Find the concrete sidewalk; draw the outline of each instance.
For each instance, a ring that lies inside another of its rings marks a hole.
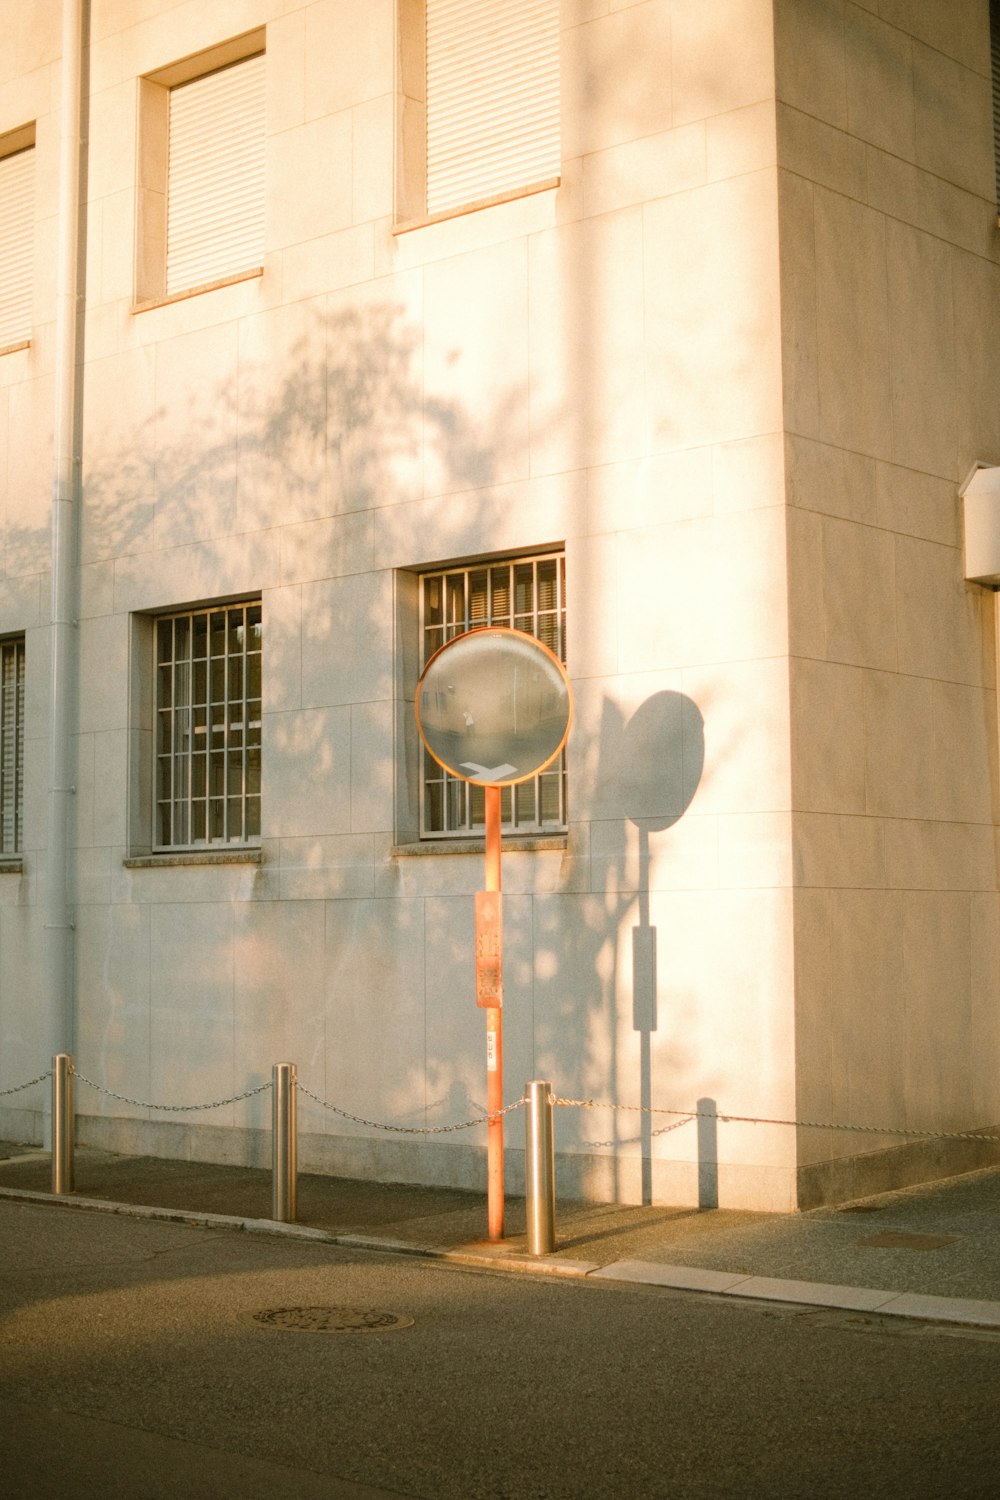
[[[708,1292],[1000,1328],[1000,1167],[972,1172],[937,1184],[886,1194],[850,1204],[792,1215],[561,1202],[557,1210],[557,1250],[539,1260],[526,1255],[524,1201],[508,1200],[503,1242],[486,1241],[486,1196],[453,1189],[384,1184],[303,1174],[299,1178],[297,1225],[279,1225],[271,1221],[271,1181],[267,1170],[192,1162],[118,1156],[88,1148],[77,1150],[74,1194],[52,1197],[49,1157],[35,1148],[0,1143],[0,1197],[28,1198],[60,1206],[151,1215],[446,1258],[514,1271],[622,1280]]]

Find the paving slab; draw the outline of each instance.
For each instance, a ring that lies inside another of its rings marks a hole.
[[[745,1282],[747,1277],[698,1267],[661,1264],[626,1259],[598,1269],[592,1273],[593,1279],[604,1279],[708,1292],[723,1293]]]
[[[947,1322],[975,1326],[1000,1327],[1000,1303],[969,1299],[903,1294],[886,1300],[879,1309],[880,1313],[939,1322]]]
[[[755,1276],[744,1280],[728,1290],[741,1296],[806,1305],[833,1307],[856,1311],[875,1311],[881,1309],[892,1297],[883,1290],[787,1279]]]

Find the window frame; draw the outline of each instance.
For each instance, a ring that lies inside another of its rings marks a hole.
[[[168,285],[170,182],[171,100],[173,91],[266,56],[266,28],[261,27],[145,75],[138,80],[138,127],[135,240],[134,309],[139,311],[263,274],[266,159],[266,101],[261,103],[260,214],[259,256],[247,257],[251,262],[181,286]]]
[[[416,608],[417,676],[436,649],[469,630],[502,623],[521,630],[530,616],[533,628],[524,632],[544,641],[566,665],[566,560],[564,547],[553,546],[525,552],[419,569],[416,575]],[[421,843],[443,845],[485,836],[485,791],[448,774],[421,744],[419,749],[417,834]],[[563,838],[568,833],[568,799],[566,750],[540,775],[502,790],[501,828],[508,837]],[[539,567],[554,563],[554,602],[544,606],[539,599]],[[531,606],[517,611],[517,571],[531,568]],[[428,588],[437,580],[441,588],[440,620],[429,618]],[[508,607],[503,606],[503,589],[496,605],[496,585],[506,571]],[[545,804],[554,794],[558,816],[545,818]],[[462,585],[462,610],[458,618],[458,579]],[[529,798],[534,805],[534,817],[527,815]]]
[[[552,171],[527,172],[523,179],[505,187],[485,183],[439,208],[429,207],[428,178],[429,165],[428,118],[428,0],[396,0],[396,152],[394,234],[556,188],[561,182],[561,103],[560,60],[561,15],[559,0],[549,0],[555,31],[552,65],[555,73],[554,86],[553,144],[551,154]],[[510,116],[522,120],[526,111],[511,109]],[[495,126],[485,134],[492,141],[498,133]],[[431,159],[430,171],[436,170]],[[468,71],[464,66],[457,74]]]
[[[199,605],[158,614],[149,621],[151,744],[149,815],[150,849],[155,856],[257,849],[261,842],[263,607],[260,595]],[[242,614],[243,645],[239,653],[230,649],[230,634],[236,613]],[[224,649],[213,651],[212,620],[223,620]],[[168,627],[173,645],[187,636],[185,656],[163,649]],[[213,690],[213,668],[221,662],[224,694],[217,697]],[[205,655],[194,654],[199,619],[204,619]],[[239,789],[235,792],[227,780],[236,756],[240,767]],[[218,833],[209,825],[214,803],[222,810],[222,828]],[[239,829],[234,835],[229,824],[234,802],[239,803]],[[249,630],[256,625],[260,641],[256,651],[249,648]],[[213,791],[213,772],[222,769],[222,790]],[[202,694],[197,691],[200,662],[204,662]],[[237,720],[231,711],[237,703],[242,713]],[[221,745],[211,743],[216,731],[221,735]],[[204,734],[204,749],[198,746],[197,735]],[[254,675],[252,657],[258,658]],[[186,733],[186,744],[177,742]]]
[[[30,184],[25,194],[28,202],[20,239],[11,238],[6,248],[5,260],[0,262],[0,311],[3,306],[3,279],[9,275],[21,279],[20,296],[11,296],[11,322],[8,328],[0,322],[0,353],[11,353],[30,346],[33,323],[33,295],[35,244],[35,157],[36,135],[35,124],[32,122],[0,136],[0,171],[7,163],[31,153]]]

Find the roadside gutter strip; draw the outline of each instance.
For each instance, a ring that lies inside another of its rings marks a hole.
[[[360,1234],[337,1234],[296,1223],[131,1204],[0,1187],[0,1199],[213,1228],[236,1230],[373,1252],[422,1257],[477,1268],[616,1282],[878,1314],[975,1327],[1000,1328],[1000,1302],[890,1291],[731,1273],[711,1269],[624,1259],[603,1267],[594,1262],[531,1256],[476,1246],[446,1249]]]

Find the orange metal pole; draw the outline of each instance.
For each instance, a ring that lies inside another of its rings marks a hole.
[[[487,1108],[491,1118],[488,1125],[488,1233],[491,1240],[502,1240],[504,1211],[503,1144],[503,1094],[502,1009],[498,1007],[487,1007],[486,1019],[487,1041]],[[486,869],[485,874],[485,890],[500,892],[501,888],[501,790],[499,786],[485,786]]]

